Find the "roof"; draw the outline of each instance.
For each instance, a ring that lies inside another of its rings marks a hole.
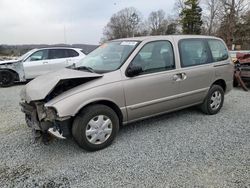
[[[36,48],[32,50],[38,50],[51,49],[70,49],[79,50],[83,50],[79,48],[65,47],[47,47],[43,48]]]
[[[199,35],[159,35],[155,36],[144,36],[138,37],[126,38],[116,39],[112,41],[125,41],[123,40],[138,41],[151,40],[153,39],[157,40],[169,38],[183,39],[184,38],[207,38],[220,39],[218,38],[213,36]]]

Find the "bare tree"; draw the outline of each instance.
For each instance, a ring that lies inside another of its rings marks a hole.
[[[167,29],[167,20],[165,18],[165,12],[162,10],[157,10],[159,11],[154,11],[150,13],[148,20],[148,24],[150,29],[150,34],[153,35],[160,35],[165,34],[165,32]]]
[[[249,0],[220,0],[220,1],[222,5],[222,10],[223,10],[219,16],[221,21],[220,27],[218,31],[219,36],[223,38],[225,41],[228,47],[231,49],[236,39],[235,37],[236,27],[237,22],[242,14],[244,14],[248,7],[248,3],[246,2]]]
[[[205,0],[204,5],[205,3],[205,9],[203,18],[205,25],[206,23],[207,34],[210,35],[215,34],[216,31],[216,27],[218,23],[218,14],[220,10],[221,6],[221,2],[217,0]]]
[[[239,21],[236,26],[236,31],[234,35],[235,37],[235,44],[236,44],[240,45],[240,49],[242,49],[249,50],[250,48],[250,10],[243,15],[242,15]]]
[[[138,34],[140,24],[142,19],[141,17],[141,13],[136,9],[132,7],[128,8],[123,9],[115,14],[111,16],[109,23],[105,26],[103,34],[104,34],[104,38],[102,39],[103,41],[108,40],[120,38],[133,37]]]
[[[176,0],[175,2],[174,9],[176,12],[178,16],[185,7],[185,0]]]

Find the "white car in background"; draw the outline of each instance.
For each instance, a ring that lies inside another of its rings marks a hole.
[[[82,51],[82,49],[76,48],[56,47],[48,48],[34,49],[28,52],[16,60],[6,61],[0,61],[0,86],[5,87],[12,85],[15,82],[23,82],[34,78],[40,75],[55,71],[59,69],[71,66],[78,62],[86,56]]]

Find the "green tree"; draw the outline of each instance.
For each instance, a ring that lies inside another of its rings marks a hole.
[[[180,14],[181,21],[180,19],[180,21],[182,25],[182,29],[184,34],[199,34],[201,33],[201,29],[202,23],[203,23],[201,18],[202,14],[202,10],[200,6],[199,5],[199,1],[197,0],[186,0],[184,3],[185,5]]]
[[[174,23],[170,23],[167,27],[167,29],[165,33],[167,35],[175,34],[178,33],[177,30],[177,23],[173,22]]]

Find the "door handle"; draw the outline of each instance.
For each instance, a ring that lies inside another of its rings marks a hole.
[[[72,63],[74,61],[71,59],[67,59],[66,62],[68,64]]]
[[[181,73],[181,79],[184,80],[188,77],[187,76],[186,73]]]
[[[173,77],[173,80],[176,81],[181,81],[182,80],[181,77],[181,73],[177,73],[179,74],[175,74]]]
[[[187,77],[186,73],[178,73],[174,75],[173,78],[174,81],[182,81],[186,79]]]

